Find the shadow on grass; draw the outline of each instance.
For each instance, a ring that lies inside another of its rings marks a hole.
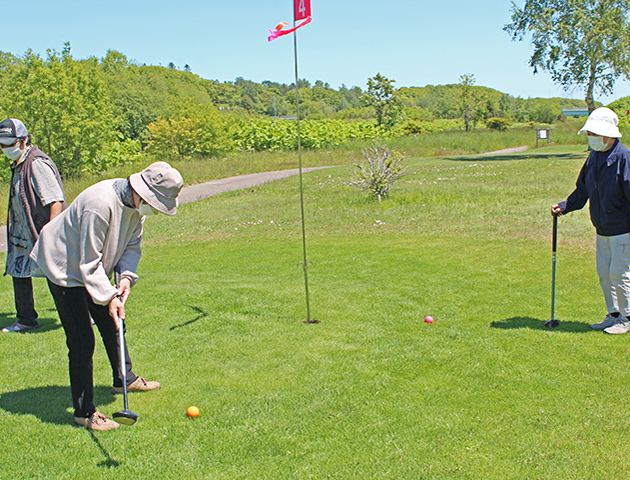
[[[575,158],[576,154],[574,153],[564,153],[538,152],[534,150],[530,150],[525,153],[503,154],[483,154],[468,156],[461,156],[455,157],[445,156],[444,158],[454,161],[473,162],[496,161],[515,161],[531,159],[531,157],[535,155],[553,157],[556,159],[562,159]]]
[[[181,324],[170,327],[169,330],[172,331],[178,328],[181,328],[192,324],[208,316],[206,312],[204,312],[201,308],[192,306],[187,306],[190,308],[197,313],[198,313],[198,316],[188,321]]]
[[[23,332],[18,332],[21,334],[33,334],[42,333],[59,329],[61,326],[57,318],[48,317],[40,317],[38,320],[40,324],[40,328],[32,330],[28,330]],[[17,321],[17,319],[14,313],[0,313],[0,329],[10,326]],[[46,309],[45,312],[56,312],[56,309]]]
[[[529,317],[513,317],[500,321],[495,321],[490,324],[491,328],[508,329],[521,329],[525,328],[532,329],[542,329],[547,331],[581,333],[588,333],[593,331],[588,324],[579,322],[561,321],[557,327],[553,328],[546,328],[545,325],[546,320],[542,320]]]
[[[96,445],[104,456],[106,459],[99,463],[98,464],[99,467],[112,468],[118,467],[120,464],[120,462],[112,458],[108,451],[104,448],[98,438],[92,430],[88,430],[89,434]]]
[[[0,396],[0,408],[10,413],[22,415],[32,415],[38,418],[43,422],[61,425],[73,424],[72,414],[68,414],[68,408],[72,409],[72,401],[71,390],[69,386],[50,385],[50,386],[38,387],[3,393]],[[115,399],[110,386],[95,386],[94,391],[94,401],[97,406],[113,403]]]

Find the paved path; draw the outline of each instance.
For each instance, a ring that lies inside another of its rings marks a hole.
[[[481,155],[505,154],[521,152],[528,150],[528,146],[521,146],[517,147],[513,147],[495,151],[487,152],[482,153]]]
[[[267,172],[236,176],[184,187],[180,194],[180,204],[196,201],[215,195],[231,191],[250,188],[281,179],[299,174],[299,169],[284,170]],[[0,229],[0,252],[7,252],[6,231],[6,227],[2,226]],[[330,167],[310,167],[308,168],[303,168],[303,172],[307,172]]]

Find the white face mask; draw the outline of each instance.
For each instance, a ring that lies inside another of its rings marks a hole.
[[[593,150],[596,151],[603,151],[607,149],[608,145],[604,142],[603,137],[599,136],[588,136],[587,138],[589,147]]]
[[[2,148],[2,152],[10,159],[12,160],[16,160],[20,158],[22,154],[23,153],[21,148],[20,147],[20,143],[19,143],[14,146],[9,147],[5,148]]]
[[[152,206],[142,200],[140,200],[140,204],[137,210],[140,216],[154,215],[158,213],[158,211],[152,207]]]

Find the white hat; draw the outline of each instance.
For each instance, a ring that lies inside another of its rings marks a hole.
[[[160,212],[169,215],[173,215],[176,213],[178,204],[178,196],[183,186],[183,180],[181,174],[175,169],[165,162],[155,162],[146,168],[141,172],[133,174],[129,177],[130,184],[134,191],[146,202],[151,206]]]
[[[607,137],[618,138],[622,136],[618,128],[619,120],[615,112],[608,108],[604,107],[601,107],[594,110],[589,116],[583,127],[577,134],[585,135],[589,132],[596,135]]]

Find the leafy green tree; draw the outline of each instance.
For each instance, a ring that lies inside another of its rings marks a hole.
[[[116,141],[114,118],[106,87],[93,70],[74,60],[70,52],[70,46],[66,43],[61,53],[48,49],[46,60],[29,50],[18,62],[10,66],[5,73],[9,80],[3,86],[4,97],[11,103],[4,108],[8,115],[22,119],[27,125],[34,141],[54,159],[63,175],[68,176],[85,171],[102,170],[108,166],[108,160],[105,154],[109,143]]]
[[[594,93],[598,91],[604,94],[612,94],[615,80],[620,77],[630,78],[630,23],[628,15],[630,10],[630,0],[526,0],[524,7],[519,9],[513,2],[511,23],[503,27],[514,39],[522,40],[525,34],[531,33],[534,50],[529,62],[535,73],[540,69],[550,72],[553,80],[567,90],[575,85],[584,86],[585,100],[590,111],[595,110]]]
[[[476,93],[472,88],[476,80],[473,74],[465,74],[460,76],[461,96],[461,110],[465,125],[465,130],[469,131],[471,127],[471,123],[474,123],[477,119],[478,108],[480,103],[480,100]]]
[[[402,105],[396,94],[394,86],[395,80],[391,80],[378,73],[373,77],[368,79],[367,85],[368,87],[367,91],[363,98],[366,103],[374,108],[376,112],[377,125],[390,129],[396,124],[400,117],[402,112]]]

